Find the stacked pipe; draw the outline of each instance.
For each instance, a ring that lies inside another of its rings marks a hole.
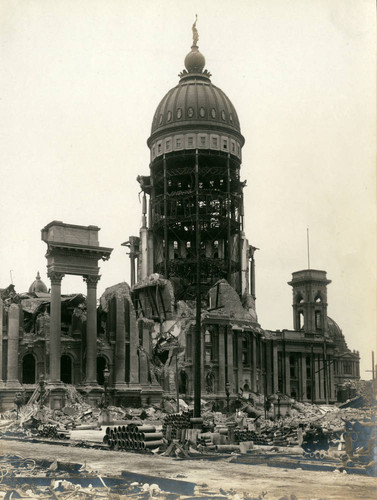
[[[244,430],[236,429],[235,432],[235,440],[238,442],[252,441],[256,442],[257,439],[258,441],[258,437],[255,431],[249,430]]]
[[[314,426],[312,423],[309,428],[306,430],[302,444],[304,451],[310,454],[321,450],[326,452],[329,448],[329,433],[320,426]]]
[[[207,447],[211,447],[213,444],[213,439],[211,434],[209,433],[202,433],[204,434],[199,434],[197,440],[197,444]]]
[[[38,427],[38,435],[42,437],[52,438],[59,439],[69,439],[70,435],[69,431],[65,429],[59,428],[55,425],[43,424]]]
[[[282,446],[297,445],[298,443],[298,436],[297,429],[293,428],[285,427],[284,428],[276,430],[273,435],[273,444],[276,446]]]
[[[129,424],[128,426],[108,427],[106,429],[106,433],[103,439],[104,444],[108,445],[109,448],[116,451],[119,450],[141,450],[157,448],[163,444],[163,435],[161,432],[157,432],[155,426],[149,425],[143,425]]]
[[[192,412],[186,411],[188,412],[177,413],[171,414],[166,416],[163,422],[162,431],[163,434],[168,440],[173,439],[181,439],[182,430],[192,428],[192,420],[196,420],[192,416]]]
[[[354,422],[348,421],[345,424],[346,431],[344,432],[342,437],[346,444],[346,451],[347,455],[343,459],[349,467],[357,464],[369,468],[375,475],[377,472],[376,460],[377,446],[377,439],[375,422],[371,421],[358,421]]]

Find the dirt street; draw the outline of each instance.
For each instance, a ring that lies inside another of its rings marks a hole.
[[[102,474],[117,474],[124,470],[170,478],[179,478],[200,484],[205,483],[214,491],[218,491],[220,487],[226,490],[232,488],[239,492],[250,492],[256,497],[267,491],[266,499],[276,499],[293,494],[300,500],[315,499],[337,499],[342,500],[353,499],[375,499],[377,490],[377,479],[370,477],[331,472],[316,472],[251,465],[230,464],[226,460],[213,462],[201,460],[181,460],[165,457],[64,446],[46,444],[26,443],[18,441],[0,441],[0,454],[10,453],[22,455],[23,457],[67,461],[82,463],[86,462],[87,468],[98,471]]]

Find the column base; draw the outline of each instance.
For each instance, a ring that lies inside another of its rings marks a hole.
[[[147,385],[149,386],[142,386],[141,391],[141,400],[142,404],[158,404],[161,402],[162,398],[163,391],[160,385],[156,386],[151,385],[151,386]]]
[[[2,412],[14,409],[15,411],[16,407],[16,406],[14,402],[15,397],[18,392],[20,392],[21,385],[18,387],[13,387],[15,388],[10,387],[5,384],[5,385],[0,392],[0,411]]]
[[[128,385],[125,381],[124,383],[115,383],[114,387],[115,391],[126,391],[128,389]]]
[[[86,381],[82,383],[82,386],[85,387],[97,388],[101,388],[103,386],[100,386],[96,380],[94,381]]]
[[[139,385],[135,387],[129,385],[123,390],[115,390],[114,395],[114,404],[118,406],[141,407],[141,389]]]
[[[51,409],[60,409],[64,407],[66,403],[66,391],[63,383],[59,381],[54,382],[48,382],[45,389],[48,393],[45,401]]]
[[[8,380],[10,381],[6,381],[5,386],[8,389],[14,390],[18,389],[18,390],[22,389],[22,387],[21,383],[17,380]]]
[[[86,402],[90,405],[94,407],[98,407],[102,401],[104,392],[104,388],[96,383],[86,383],[79,387],[80,394],[81,392],[85,397]]]

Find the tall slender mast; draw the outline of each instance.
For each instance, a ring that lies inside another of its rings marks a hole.
[[[309,237],[309,227],[307,227],[307,251],[308,265],[308,269],[310,269],[310,254]]]

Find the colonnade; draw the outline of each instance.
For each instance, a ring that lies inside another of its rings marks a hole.
[[[64,273],[50,271],[48,275],[51,281],[50,327],[50,348],[49,357],[50,365],[49,382],[52,384],[61,384],[61,288],[61,283]],[[85,379],[85,384],[91,386],[97,385],[97,284],[100,278],[100,275],[84,275],[84,280],[87,284],[87,315],[86,338],[86,356]]]
[[[21,385],[18,379],[18,358],[19,336],[20,309],[19,305],[14,303],[9,306],[8,313],[8,331],[7,354],[7,365],[6,382],[4,385],[3,376],[3,303],[0,298],[0,386],[12,389],[18,389]]]

